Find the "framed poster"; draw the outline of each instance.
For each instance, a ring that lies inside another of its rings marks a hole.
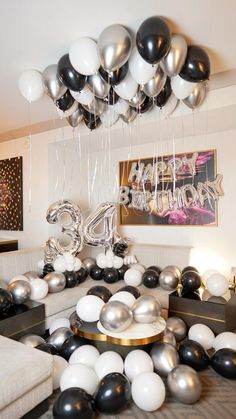
[[[23,230],[23,198],[22,175],[22,157],[9,158],[11,159],[0,160],[0,230]]]
[[[120,216],[120,224],[137,225],[187,225],[216,226],[218,222],[217,203],[219,196],[223,196],[223,191],[221,185],[223,175],[217,174],[216,165],[216,150],[208,150],[203,151],[164,156],[156,158],[142,158],[138,160],[120,161],[119,166],[120,188],[119,192]]]

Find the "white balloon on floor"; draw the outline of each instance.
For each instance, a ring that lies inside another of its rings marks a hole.
[[[156,373],[150,372],[146,372],[136,376],[133,380],[131,388],[132,396],[134,402],[141,410],[151,412],[156,410],[160,408],[163,403],[165,399],[166,392],[164,384],[161,378]]]
[[[97,375],[100,381],[105,375],[106,375],[113,372],[123,373],[124,366],[122,358],[119,354],[113,351],[107,351],[103,353],[102,353],[96,361],[95,364],[94,368]]]
[[[213,345],[214,349],[217,351],[223,348],[228,348],[232,349],[236,351],[236,333],[230,332],[223,332],[216,336]]]
[[[60,385],[60,381],[62,374],[67,367],[68,367],[68,363],[65,359],[60,356],[56,355],[53,355],[53,371],[52,375],[53,381],[53,390],[54,390],[58,389]]]
[[[91,395],[95,393],[99,381],[97,376],[93,369],[85,365],[79,364],[73,364],[75,365],[70,365],[66,368],[62,374],[60,381],[60,386],[61,392],[68,388],[75,387],[81,388]]]
[[[211,329],[207,326],[203,324],[194,324],[194,325],[190,327],[188,334],[189,339],[193,340],[197,342],[206,350],[208,350],[212,348],[214,343],[215,337],[215,336]]]
[[[100,355],[99,351],[93,346],[91,345],[83,345],[79,347],[71,354],[71,355],[69,359],[69,364],[81,364],[86,365],[89,367],[94,368],[95,363],[98,358]]]
[[[131,383],[133,381],[135,377],[142,373],[147,372],[153,372],[154,368],[153,362],[151,358],[145,351],[137,349],[132,351],[127,355],[125,359],[124,366],[125,373]]]

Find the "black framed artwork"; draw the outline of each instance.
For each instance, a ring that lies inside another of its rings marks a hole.
[[[0,230],[13,230],[11,231],[23,230],[23,195],[22,172],[22,167],[23,161],[22,157],[15,157],[8,159],[0,160]]]

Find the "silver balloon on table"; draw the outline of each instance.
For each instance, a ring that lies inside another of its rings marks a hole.
[[[139,323],[150,323],[155,322],[160,315],[161,313],[161,306],[159,302],[158,302],[156,298],[150,295],[142,295],[137,299],[132,307],[133,315],[135,321]]]
[[[166,328],[173,333],[175,337],[177,342],[181,341],[182,340],[186,337],[187,333],[187,327],[185,323],[181,318],[173,316],[174,317],[169,317],[166,321]]]
[[[106,330],[116,332],[120,332],[125,330],[131,325],[133,318],[132,312],[130,308],[125,304],[119,301],[110,301],[104,305],[101,311],[99,320],[102,325]]]
[[[179,356],[177,351],[173,345],[166,343],[162,342],[158,342],[153,345],[150,353],[154,366],[155,370],[159,375],[164,376],[166,377],[172,369],[176,367],[179,363]]]
[[[61,81],[58,77],[57,74],[57,66],[58,65],[54,64],[45,68],[42,75],[43,81],[47,95],[52,98],[54,102],[57,100],[66,93],[67,89],[67,88]]]
[[[33,334],[28,334],[23,336],[19,339],[19,342],[22,342],[20,343],[27,345],[25,346],[33,347],[33,348],[41,344],[45,343],[45,340],[40,336]]]
[[[28,281],[20,280],[16,281],[15,281],[8,285],[8,290],[11,294],[13,299],[13,302],[18,305],[23,304],[29,300],[30,298],[31,293],[31,289],[30,285]]]
[[[59,327],[61,328],[56,329],[47,339],[46,341],[54,346],[59,350],[61,349],[61,347],[67,338],[68,338],[73,335],[72,331],[68,328],[64,327]]]
[[[164,335],[162,340],[165,344],[166,343],[173,345],[175,348],[176,346],[176,340],[174,334],[170,331],[166,329],[164,333]]]
[[[187,404],[192,404],[198,401],[201,395],[202,388],[200,380],[198,375],[196,371],[192,368],[186,365],[179,365],[172,370],[169,374],[167,380],[168,386],[172,396],[182,403]]]
[[[63,273],[55,272],[54,271],[49,273],[44,277],[44,279],[48,284],[48,289],[49,293],[56,293],[61,291],[65,288],[66,284],[66,279]]]

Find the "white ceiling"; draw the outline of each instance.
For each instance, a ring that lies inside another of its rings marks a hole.
[[[101,31],[107,26],[113,23],[119,23],[129,28],[134,35],[140,24],[147,18],[153,15],[159,15],[167,18],[172,31],[183,34],[189,42],[205,47],[210,57],[212,68],[212,74],[236,68],[236,49],[235,45],[236,35],[236,0],[175,0],[89,0],[10,0],[6,1],[2,0],[0,22],[1,55],[0,76],[0,92],[1,96],[0,107],[0,133],[11,131],[23,126],[57,118],[57,113],[51,100],[46,96],[30,106],[30,111],[27,103],[18,90],[18,78],[22,71],[29,68],[37,69],[43,71],[45,67],[58,61],[61,56],[67,52],[72,42],[81,36],[89,36],[97,39]]]

